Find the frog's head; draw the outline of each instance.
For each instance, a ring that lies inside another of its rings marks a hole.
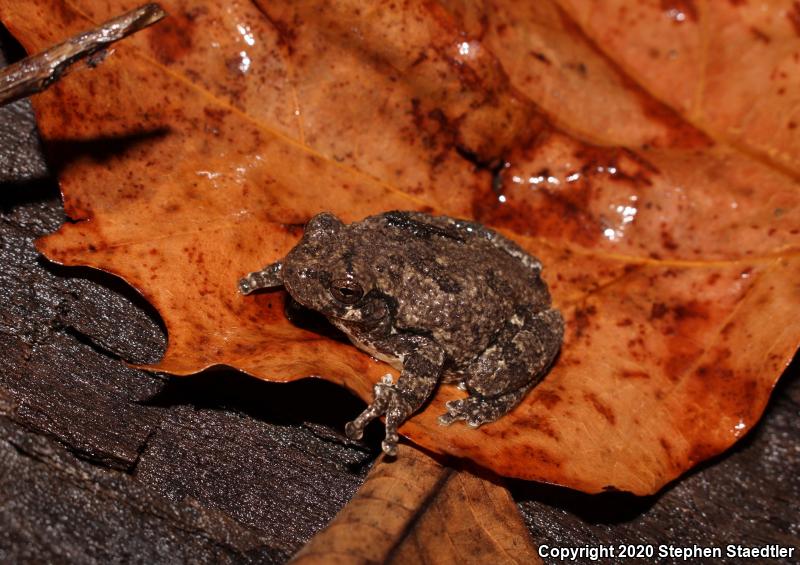
[[[280,263],[279,270],[281,282],[292,297],[303,306],[319,312],[334,322],[339,321],[349,324],[366,324],[374,322],[386,316],[387,312],[384,302],[376,299],[373,289],[374,282],[369,265],[361,262],[353,232],[331,213],[322,213],[314,217],[308,222],[301,240]]]

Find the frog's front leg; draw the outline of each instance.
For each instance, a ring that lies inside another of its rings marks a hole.
[[[354,420],[346,425],[345,432],[352,439],[360,439],[367,424],[381,415],[385,415],[386,435],[381,447],[387,455],[395,455],[398,438],[397,429],[406,419],[420,408],[430,396],[439,381],[445,359],[444,350],[431,339],[423,336],[404,334],[395,334],[383,339],[374,345],[379,352],[395,354],[402,360],[403,368],[397,383],[393,383],[390,375],[384,376],[382,380],[376,384],[373,402]]]
[[[238,287],[241,294],[247,295],[258,289],[273,288],[283,285],[282,273],[283,271],[283,263],[279,261],[266,266],[262,270],[249,273],[239,280]]]
[[[521,306],[502,329],[493,344],[478,356],[466,369],[464,382],[469,393],[467,398],[446,402],[448,412],[439,417],[440,424],[448,425],[458,420],[464,420],[472,428],[496,420],[514,408],[531,388],[543,378],[558,353],[563,338],[564,326],[563,319],[558,311],[552,309],[536,312]]]

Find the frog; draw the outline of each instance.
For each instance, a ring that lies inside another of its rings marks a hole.
[[[472,429],[498,420],[515,408],[530,390],[545,377],[560,351],[564,333],[564,318],[552,304],[548,287],[542,277],[542,262],[508,238],[475,221],[417,211],[392,211],[373,215],[347,225],[331,212],[321,212],[309,220],[299,242],[281,259],[242,277],[237,287],[244,296],[258,290],[284,287],[291,299],[326,318],[349,338],[353,345],[400,371],[397,381],[388,373],[374,385],[372,401],[344,430],[351,440],[362,440],[366,425],[383,415],[386,433],[380,448],[389,456],[396,455],[399,427],[430,401],[440,383],[458,385],[468,396],[444,403],[446,410],[437,421],[444,426],[463,420]]]

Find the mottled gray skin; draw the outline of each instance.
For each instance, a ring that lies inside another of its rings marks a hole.
[[[550,294],[540,275],[541,263],[504,237],[476,223],[415,212],[387,212],[346,226],[330,213],[319,214],[307,224],[303,238],[283,260],[243,277],[238,285],[244,295],[257,289],[283,286],[297,302],[324,315],[362,349],[402,371],[396,384],[388,374],[375,387],[374,401],[345,430],[350,438],[359,439],[367,423],[380,415],[386,416],[386,435],[382,447],[387,454],[395,453],[398,426],[430,398],[439,381],[455,382],[469,393],[467,398],[446,403],[448,412],[439,418],[444,425],[463,419],[472,428],[495,420],[509,412],[546,373],[559,350],[563,336],[563,320],[559,312],[551,308]]]

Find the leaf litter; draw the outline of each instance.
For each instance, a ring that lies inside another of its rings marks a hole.
[[[800,76],[786,61],[800,55],[800,44],[789,17],[760,21],[737,3],[713,4],[677,20],[674,6],[640,5],[634,14],[616,3],[604,3],[589,16],[583,4],[568,2],[405,2],[392,9],[348,1],[322,6],[318,2],[164,1],[165,23],[131,38],[96,70],[74,74],[34,100],[41,135],[60,181],[66,213],[73,220],[38,245],[53,262],[99,268],[124,278],[159,310],[170,336],[163,361],[147,368],[183,375],[224,364],[266,380],[286,381],[317,375],[347,387],[367,401],[386,366],[348,345],[294,325],[285,318],[282,292],[242,298],[235,287],[238,276],[283,256],[299,239],[304,221],[325,209],[350,222],[389,209],[412,209],[476,219],[506,234],[544,261],[544,277],[568,324],[564,347],[555,368],[511,415],[477,430],[436,424],[445,402],[464,393],[444,385],[429,406],[399,430],[410,440],[433,451],[470,459],[501,475],[554,483],[589,492],[613,490],[650,494],[698,463],[724,450],[754,427],[777,380],[800,342],[800,253],[796,136],[784,134],[798,106],[786,96],[771,113],[788,122],[773,136],[759,96],[772,97]],[[125,0],[3,2],[0,17],[25,48],[32,52],[133,6]],[[742,87],[729,76],[745,67],[730,50],[710,49],[722,36],[758,45],[760,80]],[[771,38],[767,44],[749,28],[754,27]],[[652,61],[641,58],[642,44],[650,49]],[[726,22],[719,30],[704,23]]]

